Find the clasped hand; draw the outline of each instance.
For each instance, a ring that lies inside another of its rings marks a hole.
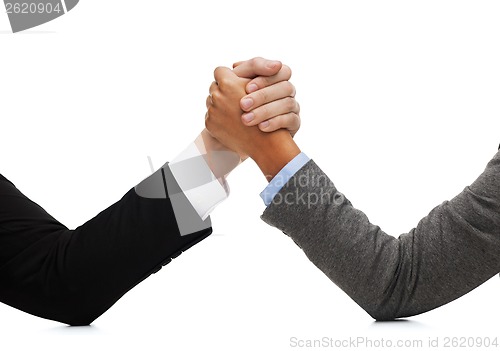
[[[226,67],[218,67],[214,73],[215,80],[210,87],[210,94],[207,99],[206,127],[211,136],[230,149],[238,153],[243,160],[248,156],[254,159],[267,177],[271,178],[283,164],[284,160],[271,159],[270,153],[293,149],[292,153],[297,154],[298,148],[289,142],[300,127],[300,107],[295,98],[296,89],[289,81],[291,74],[290,68],[277,61],[271,61],[260,58],[255,58],[250,60],[233,64],[233,70]],[[287,155],[288,162],[291,156]]]

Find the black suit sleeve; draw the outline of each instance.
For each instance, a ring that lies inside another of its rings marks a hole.
[[[10,182],[0,174],[0,301],[34,315],[72,325],[87,325],[101,315],[129,290],[184,251],[212,233],[210,219],[202,221],[183,195],[171,174],[168,167],[164,166],[127,193],[117,202],[74,230],[70,230],[56,220],[40,207],[25,196]],[[158,180],[162,180],[164,196],[153,198],[139,196],[137,189],[147,187]],[[180,232],[177,221],[190,219],[196,224],[196,231],[191,233]],[[182,217],[176,212],[175,208],[182,208]],[[175,202],[171,199],[175,193]]]

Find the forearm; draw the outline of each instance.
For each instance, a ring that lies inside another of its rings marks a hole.
[[[141,182],[136,188],[129,191],[117,202],[73,230],[69,230],[36,204],[21,193],[15,186],[0,175],[0,203],[4,204],[0,219],[2,249],[0,269],[0,301],[14,307],[35,315],[73,325],[88,325],[134,286],[211,233],[210,219],[202,221],[181,192],[167,166],[162,168]]]
[[[288,234],[304,251],[310,260],[372,316],[376,319],[390,319],[422,313],[447,303],[470,291],[500,271],[500,236],[498,232],[500,225],[500,156],[497,155],[477,181],[452,200],[437,207],[413,229],[397,239],[384,233],[379,227],[371,224],[364,213],[354,208],[319,168],[312,162],[304,167],[277,195],[273,204],[268,207],[261,218]]]
[[[374,318],[378,318],[380,303],[383,299],[384,285],[391,279],[398,262],[399,247],[396,239],[382,232],[379,227],[372,225],[363,213],[353,208],[350,202],[339,192],[331,181],[317,166],[314,161],[310,161],[287,183],[275,197],[272,204],[266,209],[262,217],[265,222],[278,228],[292,238],[314,264]]]
[[[268,181],[272,180],[282,168],[301,152],[298,146],[296,145],[288,131],[280,130],[269,134],[264,135],[265,142],[261,143],[262,147],[256,149],[254,153],[251,156],[257,164]]]
[[[222,182],[244,159],[239,154],[228,148],[211,136],[207,129],[204,129],[195,140],[194,143],[211,171],[214,177],[218,179]]]

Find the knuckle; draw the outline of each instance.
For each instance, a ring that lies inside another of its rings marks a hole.
[[[256,119],[256,120],[263,121],[267,118],[269,117],[270,113],[269,108],[265,105],[264,105],[254,111],[254,112]]]
[[[301,124],[301,120],[300,115],[299,115],[295,113],[292,114],[292,115],[295,122],[295,124],[298,130],[298,128],[299,128]]]
[[[281,69],[282,72],[286,80],[288,80],[290,79],[292,75],[292,71],[290,67],[287,65],[283,65]]]
[[[286,81],[285,84],[285,89],[287,94],[292,97],[295,96],[295,86],[291,83],[288,81]]]
[[[220,77],[218,81],[217,80],[218,86],[218,87],[222,89],[226,86],[229,84],[227,83],[229,83],[227,78],[225,77]]]
[[[283,127],[285,127],[288,129],[289,129],[293,128],[296,124],[296,115],[292,112],[288,112],[290,113],[285,114],[279,117],[282,117]]]
[[[216,104],[215,103],[221,98],[221,93],[217,90],[215,91],[213,91],[211,95],[212,97],[212,103]]]
[[[281,116],[274,117],[272,120],[272,126],[274,129],[275,130],[283,128],[286,124],[286,120],[283,115],[279,115]],[[271,127],[271,124],[270,125]]]
[[[217,84],[214,80],[214,82],[212,82],[209,88],[209,92],[212,92],[217,89]]]
[[[214,71],[214,78],[222,68],[222,66],[219,66],[215,68]]]
[[[253,82],[254,83],[258,86],[259,89],[265,88],[265,87],[269,86],[269,79],[268,77],[264,77],[260,76],[260,77],[255,78]]]
[[[250,66],[253,68],[257,67],[259,63],[259,61],[262,59],[259,57],[255,57],[250,60]]]
[[[286,107],[288,111],[294,111],[296,108],[297,103],[296,103],[295,99],[291,97],[287,97],[285,103],[286,103]]]
[[[213,106],[209,106],[207,109],[206,115],[205,116],[206,120],[211,119],[213,112]]]
[[[283,128],[289,130],[292,135],[293,136],[300,126],[300,120],[298,116],[294,113],[289,113],[287,114],[279,117],[282,117],[281,124],[280,128]]]
[[[219,71],[227,69],[227,67],[220,65],[219,67],[218,65],[215,69],[216,72]]]
[[[261,58],[263,57],[257,56],[251,59],[251,63],[254,65],[258,65],[260,63],[265,59]]]
[[[268,102],[268,94],[265,88],[254,93],[255,95],[255,100],[257,104],[263,104]]]
[[[215,122],[217,119],[218,114],[217,113],[217,108],[213,106],[209,106],[207,109],[207,111],[206,118],[212,122]]]
[[[215,87],[220,87],[225,85],[226,84],[227,84],[228,79],[228,75],[226,74],[222,74],[222,72],[228,68],[222,66],[218,66],[214,71],[215,83],[214,81]]]
[[[240,81],[233,79],[232,80],[229,76],[227,79],[224,79],[222,84],[223,86],[232,90],[237,88],[239,86],[238,82]]]
[[[290,128],[287,128],[293,132],[292,135],[297,131],[300,129],[301,123],[300,116],[296,114],[292,114],[291,116],[292,120],[291,123]]]

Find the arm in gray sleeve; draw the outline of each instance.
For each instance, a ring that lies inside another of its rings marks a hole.
[[[493,276],[500,271],[500,152],[498,152],[477,180],[454,198],[436,207],[411,230],[398,238],[388,235],[377,226],[371,223],[365,214],[353,206],[314,162],[310,161],[283,187],[263,214],[262,219],[269,224],[278,228],[292,238],[305,253],[309,259],[368,313],[377,320],[388,320],[420,314],[445,304],[467,293]]]

